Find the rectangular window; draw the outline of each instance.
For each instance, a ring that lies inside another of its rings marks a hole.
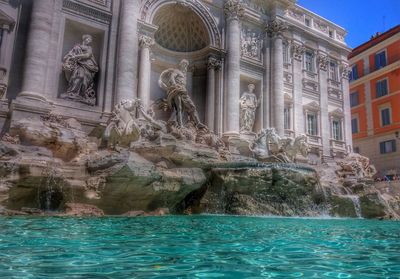
[[[351,120],[352,134],[357,134],[358,132],[358,119],[356,118],[354,118]]]
[[[387,95],[388,93],[387,79],[382,79],[384,80],[377,81],[376,84],[376,97],[378,98]]]
[[[306,70],[312,72],[314,71],[313,62],[313,53],[310,51],[306,51],[305,54],[305,66]]]
[[[387,140],[389,141],[380,142],[380,153],[382,154],[396,152],[396,141],[394,140]]]
[[[338,141],[342,141],[342,128],[341,121],[337,119],[336,119],[332,121],[332,129],[333,139]]]
[[[381,51],[381,52],[375,54],[375,69],[377,70],[386,66],[386,53],[385,51]]]
[[[305,18],[305,25],[309,27],[311,26],[311,22],[309,18]]]
[[[350,103],[351,107],[353,107],[359,105],[359,94],[358,92],[354,92],[350,94]]]
[[[386,126],[391,124],[391,121],[390,108],[384,108],[386,109],[382,109],[380,110],[381,116],[381,122],[382,126]]]
[[[329,77],[331,80],[338,81],[337,66],[335,62],[331,61],[329,64]]]
[[[285,107],[284,110],[284,129],[288,129],[289,130],[291,129],[291,125],[289,124],[291,124],[290,109],[289,107]]]
[[[318,122],[317,115],[314,113],[311,113],[307,114],[307,133],[314,136],[318,135]]]
[[[355,66],[352,66],[352,70],[350,76],[350,80],[357,80],[358,78],[358,70],[357,65],[353,65]]]
[[[288,45],[287,43],[283,43],[283,62],[286,64],[290,63],[289,62],[289,58]]]
[[[358,153],[359,155],[360,151],[359,147],[353,147],[353,151],[354,153]]]

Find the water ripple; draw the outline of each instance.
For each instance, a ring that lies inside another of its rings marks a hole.
[[[341,219],[332,220],[212,216],[171,216],[169,217],[123,218],[14,218],[6,217],[0,218],[0,278],[181,278],[364,278],[400,278],[400,222]]]

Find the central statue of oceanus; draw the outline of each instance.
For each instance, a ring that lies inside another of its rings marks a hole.
[[[193,122],[194,126],[199,128],[203,126],[200,121],[197,110],[193,102],[189,96],[186,88],[187,70],[189,63],[187,60],[183,59],[178,65],[178,68],[169,68],[161,73],[158,83],[161,88],[166,91],[167,97],[165,101],[169,109],[172,109],[173,111],[169,120],[170,121],[176,122],[177,127],[183,127],[183,116],[185,112],[189,122]]]

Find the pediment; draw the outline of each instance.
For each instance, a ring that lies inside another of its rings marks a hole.
[[[343,118],[344,117],[344,113],[342,109],[338,108],[336,110],[329,112],[329,115],[335,117]]]
[[[303,106],[304,110],[314,111],[318,111],[320,110],[320,106],[317,102],[313,101],[314,102],[311,102]]]

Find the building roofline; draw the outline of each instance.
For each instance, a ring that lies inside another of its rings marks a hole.
[[[318,18],[319,19],[324,21],[330,25],[340,29],[347,35],[347,30],[343,27],[325,18],[320,15],[319,15],[304,7],[299,5],[300,4],[296,4],[295,7],[304,11]]]
[[[368,41],[360,45],[353,49],[353,51],[349,54],[348,59],[350,59],[354,57],[372,47],[387,39],[400,32],[400,24],[383,33],[374,37]]]

